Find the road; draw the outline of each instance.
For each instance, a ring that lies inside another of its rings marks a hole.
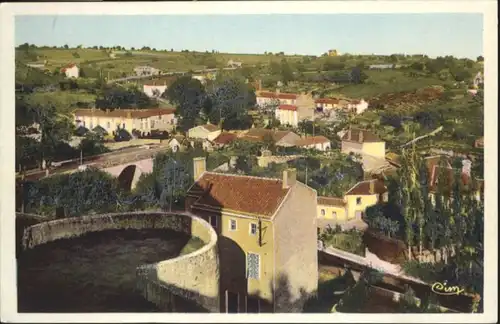
[[[96,167],[99,168],[106,168],[117,165],[145,159],[152,157],[158,153],[167,150],[168,146],[166,144],[160,145],[156,144],[147,146],[151,147],[148,149],[140,147],[128,148],[92,157],[88,157],[83,160],[83,165]],[[49,169],[49,176],[65,173],[77,171],[80,165],[80,159],[72,159],[74,160],[63,161],[56,164],[56,166]],[[25,173],[25,180],[30,180],[32,181],[40,179],[46,176],[46,170],[31,170]],[[16,177],[20,179],[21,175]]]
[[[136,80],[147,79],[154,77],[163,76],[184,75],[191,71],[176,71],[174,72],[164,72],[160,74],[162,75],[150,75],[136,76],[132,76],[110,80],[108,80],[108,83],[119,82]],[[201,73],[216,72],[220,69],[205,69],[203,70],[195,70],[192,72],[197,73]],[[233,68],[225,67],[227,68],[222,68],[222,70],[235,70],[239,68]]]

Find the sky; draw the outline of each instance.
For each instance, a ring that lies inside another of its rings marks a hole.
[[[394,53],[403,54],[425,54],[431,57],[450,55],[475,59],[478,55],[483,55],[483,14],[473,13],[370,14],[308,14],[211,15],[169,15],[113,16],[107,15],[83,16],[16,16],[15,25],[15,39],[16,45],[27,43],[38,45],[59,46],[66,44],[70,46],[122,46],[126,48],[147,46],[158,49],[190,50],[199,51],[214,50],[231,53],[245,53],[284,52],[288,54],[320,55],[330,49],[337,49],[340,53],[389,55]]]

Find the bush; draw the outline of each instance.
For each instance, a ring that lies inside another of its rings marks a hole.
[[[325,245],[340,249],[350,253],[356,254],[361,256],[365,256],[365,246],[363,242],[363,232],[359,231],[355,229],[351,229],[347,231],[342,231],[341,227],[338,224],[334,229],[329,227],[322,233],[320,235],[319,239],[324,242]]]

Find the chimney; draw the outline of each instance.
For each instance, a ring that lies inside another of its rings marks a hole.
[[[467,175],[469,178],[471,172],[472,162],[468,159],[463,159],[462,162],[462,174]]]
[[[197,157],[193,159],[193,175],[194,181],[201,177],[202,173],[206,171],[206,161],[205,157]]]
[[[377,180],[370,180],[369,183],[369,190],[370,194],[374,194],[375,192],[375,181]]]
[[[359,138],[358,136],[359,143],[363,143],[363,138],[364,140],[363,135],[363,131],[360,131],[359,134]]]
[[[280,90],[278,87],[276,90],[276,94],[280,94]]]
[[[296,182],[296,178],[297,172],[295,168],[291,169],[287,169],[283,171],[283,189],[287,189],[293,186]]]

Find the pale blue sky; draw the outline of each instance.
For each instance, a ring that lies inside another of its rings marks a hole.
[[[242,53],[284,52],[288,54],[302,54],[319,55],[330,49],[334,48],[343,53],[362,54],[390,54],[395,53],[418,54],[426,54],[432,57],[446,55],[474,58],[483,54],[483,19],[481,14],[460,13],[426,14],[335,14],[315,15],[311,14],[263,15],[200,15],[108,16],[16,16],[15,29],[16,45],[27,43],[41,45],[78,45],[89,46],[93,45],[135,47],[148,46],[152,48],[180,50],[184,49],[202,51],[215,49],[221,52]]]

